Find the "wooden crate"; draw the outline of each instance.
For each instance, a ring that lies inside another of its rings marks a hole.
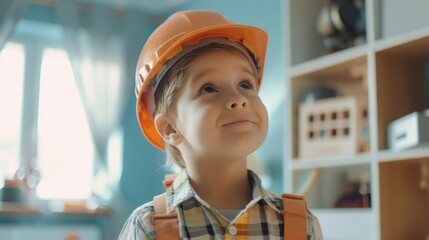
[[[366,97],[342,96],[340,97],[330,98],[319,100],[314,102],[301,104],[299,108],[299,158],[308,158],[345,155],[353,155],[359,152],[363,152],[368,151],[369,147],[368,134],[369,136],[368,125],[368,106]]]

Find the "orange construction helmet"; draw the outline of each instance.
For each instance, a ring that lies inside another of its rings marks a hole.
[[[262,79],[266,49],[268,37],[264,30],[250,26],[236,24],[226,19],[219,13],[211,11],[206,11],[197,10],[193,11],[187,11],[177,12],[172,15],[153,32],[144,45],[139,57],[136,70],[136,82],[135,91],[137,98],[137,105],[136,109],[140,127],[145,136],[153,145],[162,150],[166,150],[162,139],[157,132],[154,123],[154,112],[155,108],[154,95],[157,86],[162,77],[168,69],[184,55],[196,48],[216,42],[234,46],[247,53],[246,55],[251,57],[259,71],[258,84],[260,86]],[[216,39],[212,41],[205,41],[208,39]]]

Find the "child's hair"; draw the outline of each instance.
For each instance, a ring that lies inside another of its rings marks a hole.
[[[155,92],[155,111],[154,115],[164,114],[169,111],[175,114],[175,102],[177,95],[187,76],[187,70],[192,62],[198,57],[211,52],[220,51],[225,51],[230,53],[249,62],[249,64],[255,65],[255,63],[249,61],[242,51],[232,46],[221,44],[211,44],[196,49],[192,51],[184,56],[168,70],[161,81]],[[170,167],[173,162],[181,169],[186,168],[185,162],[180,152],[176,147],[164,142],[165,147],[167,154],[167,159],[166,166]],[[255,78],[256,79],[258,75],[258,69],[253,67],[252,67]]]

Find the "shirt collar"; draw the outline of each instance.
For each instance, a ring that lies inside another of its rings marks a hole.
[[[172,212],[178,205],[187,200],[193,197],[195,197],[196,194],[194,190],[189,181],[188,175],[186,171],[186,169],[183,169],[176,177],[172,185],[167,190],[167,212]]]
[[[262,186],[262,184],[261,180],[257,174],[250,170],[248,170],[248,174],[250,183],[253,188],[253,201],[257,200],[255,199],[260,199],[264,201],[272,208],[277,212],[279,213],[283,213],[282,209],[282,205],[279,206],[279,196],[276,194],[269,191]],[[280,197],[280,201],[281,203],[281,199]]]
[[[195,198],[200,201],[201,199],[198,197],[190,183],[186,169],[183,169],[176,177],[171,187],[167,189],[167,212],[171,212],[179,205],[183,202],[191,198]],[[278,199],[279,197],[275,194],[263,188],[260,178],[252,171],[248,169],[248,176],[250,184],[253,190],[253,198],[252,202],[256,202],[260,200],[264,201],[277,212],[282,213],[281,206],[278,206]]]

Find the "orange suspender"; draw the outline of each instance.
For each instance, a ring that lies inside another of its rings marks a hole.
[[[307,240],[307,209],[305,200],[303,196],[284,193],[282,195],[284,214],[284,240]]]
[[[152,223],[155,227],[156,239],[159,240],[167,240],[180,239],[178,218],[176,212],[167,213],[166,206],[167,208],[166,199],[166,193],[158,195],[153,198],[154,209],[154,213],[152,216]],[[171,174],[165,176],[164,184],[166,189],[170,187],[174,180],[176,175]]]
[[[156,236],[156,240],[169,240],[180,239],[178,218],[176,212],[172,213],[166,213],[166,195],[165,193],[154,197],[154,213],[152,217],[152,222],[155,228]]]
[[[307,240],[307,209],[305,200],[303,196],[284,193],[282,195],[284,214],[284,240]],[[152,217],[152,222],[155,227],[156,235],[156,240],[167,240],[180,239],[179,230],[178,218],[176,213],[167,213],[166,208],[166,193],[155,196],[153,200],[154,204],[154,213]],[[164,184],[167,188],[172,184],[174,177],[173,175],[167,175],[165,178]]]

